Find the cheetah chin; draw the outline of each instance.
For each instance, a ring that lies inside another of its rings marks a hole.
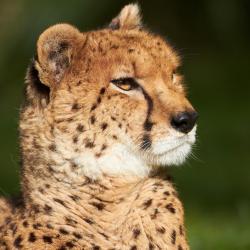
[[[152,145],[152,152],[151,152],[147,155],[147,159],[149,163],[149,164],[156,165],[164,166],[179,165],[183,163],[189,155],[196,140],[196,125],[192,130],[192,131],[185,135],[180,134],[175,132],[176,131],[172,131],[171,135],[169,135],[165,138],[156,142]]]

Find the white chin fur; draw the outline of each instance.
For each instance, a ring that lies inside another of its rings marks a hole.
[[[178,165],[183,163],[188,156],[191,151],[192,147],[192,146],[195,142],[196,129],[196,125],[188,134],[184,134],[180,133],[179,132],[174,130],[170,130],[168,135],[164,138],[153,143],[150,152],[146,154],[145,155],[147,159],[147,163],[151,165],[160,166]]]
[[[179,165],[183,163],[191,151],[191,147],[192,148],[190,143],[183,143],[183,144],[170,150],[165,153],[156,155],[154,154],[147,156],[149,165],[160,166]]]
[[[90,152],[83,153],[72,159],[75,164],[81,166],[81,172],[86,176],[92,179],[97,179],[104,174],[126,176],[131,176],[144,177],[148,175],[151,169],[150,165],[159,166],[177,165],[182,164],[190,152],[195,139],[196,127],[189,133],[184,135],[173,130],[163,139],[152,144],[152,148],[147,152],[136,153],[132,151],[126,146],[122,144],[117,144],[112,147],[102,156],[98,158],[94,157],[92,153]]]
[[[92,153],[87,153],[77,157],[73,159],[74,163],[81,166],[82,172],[85,176],[87,176],[92,179],[97,179],[102,176],[102,174],[125,176],[130,177],[128,176],[146,177],[149,173],[149,168],[145,162],[139,157],[135,154],[133,152],[129,151],[127,147],[121,144],[117,144],[109,149],[106,154],[98,158],[93,157]]]

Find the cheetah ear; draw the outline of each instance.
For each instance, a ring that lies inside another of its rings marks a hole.
[[[81,40],[82,35],[77,29],[70,25],[66,24],[58,24],[49,28],[42,33],[39,38],[37,44],[37,59],[35,63],[35,68],[37,69],[39,76],[41,82],[49,87],[51,87],[56,84],[60,82],[66,71],[69,67],[71,63],[72,59],[77,52],[78,45]]]
[[[124,7],[116,18],[113,19],[108,27],[114,30],[121,29],[136,29],[141,27],[141,22],[140,9],[138,5],[139,4],[129,4]]]

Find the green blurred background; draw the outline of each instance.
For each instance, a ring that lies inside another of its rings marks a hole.
[[[147,28],[166,37],[176,48],[183,58],[183,69],[189,88],[189,95],[193,104],[200,113],[198,133],[198,141],[193,155],[183,167],[172,169],[176,184],[185,205],[187,228],[191,246],[195,250],[237,250],[250,249],[250,104],[250,83],[249,78],[250,66],[250,1],[236,0],[202,0],[198,1],[164,0],[138,1],[142,9],[144,22]],[[22,97],[23,81],[27,65],[35,50],[36,39],[46,27],[59,22],[68,22],[74,24],[83,31],[100,27],[108,23],[128,1],[110,0],[63,0],[59,1],[1,0],[0,5],[0,154],[0,194],[6,195],[19,193],[18,174],[19,170],[18,157],[17,127],[19,107]]]

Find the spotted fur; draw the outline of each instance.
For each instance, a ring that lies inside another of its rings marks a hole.
[[[176,112],[193,109],[187,99],[179,76],[174,73],[179,64],[179,59],[170,46],[160,37],[142,29],[138,5],[127,5],[106,29],[82,33],[68,24],[61,24],[50,27],[39,37],[37,45],[37,54],[27,72],[25,99],[20,116],[20,139],[22,163],[21,176],[22,195],[18,203],[0,198],[0,249],[54,249],[58,250],[71,249],[126,249],[130,250],[143,249],[189,249],[186,239],[183,218],[183,208],[171,181],[158,171],[158,167],[164,165],[179,164],[186,158],[194,141],[195,129],[184,135],[172,128],[170,119]],[[124,89],[117,83],[127,85]]]

